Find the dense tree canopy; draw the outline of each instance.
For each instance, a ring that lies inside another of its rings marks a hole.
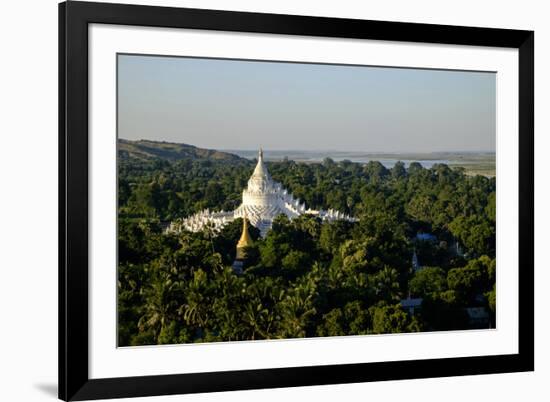
[[[291,221],[283,216],[278,217],[263,240],[255,228],[249,228],[255,245],[249,247],[243,275],[236,275],[231,268],[242,226],[242,220],[234,220],[216,235],[210,232],[166,234],[164,229],[169,221],[209,208],[215,210],[231,210],[237,207],[254,165],[254,161],[190,159],[176,160],[121,158],[119,162],[119,264],[118,269],[119,345],[133,345],[362,334],[469,328],[465,307],[486,307],[495,314],[495,179],[481,176],[468,177],[462,170],[439,164],[428,170],[413,162],[407,170],[402,162],[389,169],[378,162],[363,164],[326,159],[321,163],[305,164],[287,160],[268,164],[271,175],[311,208],[336,209],[357,217],[360,221],[323,223],[313,216],[302,216]],[[408,296],[422,298],[422,309],[412,314],[401,307],[400,301]],[[413,250],[425,268],[415,273],[410,266]],[[425,240],[417,238],[417,233],[432,233],[436,239]]]

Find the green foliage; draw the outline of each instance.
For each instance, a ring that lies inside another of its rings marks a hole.
[[[465,245],[468,250],[477,255],[481,255],[488,252],[494,253],[495,243],[495,226],[486,218],[481,217],[478,215],[473,215],[468,217],[460,216],[456,217],[449,225],[450,232]]]
[[[493,313],[496,312],[496,286],[493,286],[493,289],[485,294],[487,298],[489,307],[490,309]]]
[[[487,256],[483,256],[478,259],[469,261],[465,267],[459,268],[454,268],[449,271],[447,279],[449,289],[456,291],[464,300],[473,302],[478,295],[489,289],[494,282],[489,280],[490,271],[492,267],[492,261]]]
[[[372,332],[376,334],[389,333],[398,333],[407,332],[407,326],[411,323],[408,316],[401,308],[399,304],[391,305],[379,304],[381,305],[376,305],[369,308],[369,312],[372,317]]]
[[[292,250],[285,256],[283,258],[281,262],[281,267],[285,272],[286,275],[294,276],[298,276],[305,271],[307,267],[311,266],[310,259],[310,255],[302,251]]]
[[[409,289],[412,295],[423,298],[433,297],[447,289],[447,276],[444,270],[439,267],[425,267],[416,273],[409,282]]]
[[[485,306],[495,315],[496,281],[495,242],[495,180],[482,177],[467,177],[462,171],[439,164],[428,170],[413,162],[407,170],[401,162],[389,170],[377,161],[362,165],[348,161],[336,162],[328,158],[321,163],[304,164],[287,161],[268,163],[272,176],[313,209],[340,209],[360,219],[354,223],[339,221],[325,224],[313,216],[304,215],[292,220],[282,216],[275,219],[272,230],[262,240],[257,229],[248,227],[255,244],[247,249],[247,259],[243,275],[236,275],[231,268],[242,227],[241,219],[231,222],[215,235],[206,230],[198,233],[165,234],[164,228],[171,220],[187,216],[206,208],[213,210],[232,210],[240,204],[242,191],[255,164],[243,159],[170,144],[142,144],[120,148],[125,157],[119,158],[118,237],[118,345],[136,345],[288,338],[295,337],[356,335],[470,328],[465,307]],[[421,308],[411,314],[398,304],[409,295],[423,299]],[[425,268],[415,273],[410,269],[413,247]],[[433,233],[438,239],[434,242],[414,239],[418,231]],[[456,253],[457,239],[465,254]],[[154,158],[156,154],[168,155],[166,160]]]
[[[374,274],[374,278],[376,293],[380,300],[383,300],[387,302],[396,302],[400,300],[400,285],[398,281],[398,273],[395,269],[386,266],[375,275]]]
[[[362,305],[360,301],[348,302],[343,308],[335,308],[328,313],[323,315],[321,323],[317,327],[316,335],[321,336],[333,336],[356,335],[362,335],[370,333],[371,323],[371,318],[369,312]]]

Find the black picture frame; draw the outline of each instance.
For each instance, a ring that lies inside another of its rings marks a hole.
[[[253,13],[70,1],[59,5],[59,398],[65,400],[80,400],[298,386],[527,371],[534,371],[534,32],[530,31],[300,16]],[[519,231],[518,235],[519,245],[519,354],[469,357],[252,370],[96,379],[89,379],[88,322],[88,111],[88,27],[91,23],[180,28],[381,40],[514,48],[519,50]]]

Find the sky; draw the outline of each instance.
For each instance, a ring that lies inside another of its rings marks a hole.
[[[422,152],[495,151],[496,129],[496,73],[316,64],[134,55],[118,55],[118,137],[133,140],[143,139],[183,143],[211,149],[248,149],[287,150],[385,152]]]

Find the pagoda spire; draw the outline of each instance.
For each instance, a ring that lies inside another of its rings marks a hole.
[[[420,270],[422,268],[419,262],[418,257],[416,252],[416,248],[414,248],[412,259],[412,267],[414,272],[416,272]]]
[[[259,150],[258,157],[258,161],[253,173],[252,177],[265,178],[270,178],[268,171],[264,163],[263,156],[263,151],[261,147]]]

